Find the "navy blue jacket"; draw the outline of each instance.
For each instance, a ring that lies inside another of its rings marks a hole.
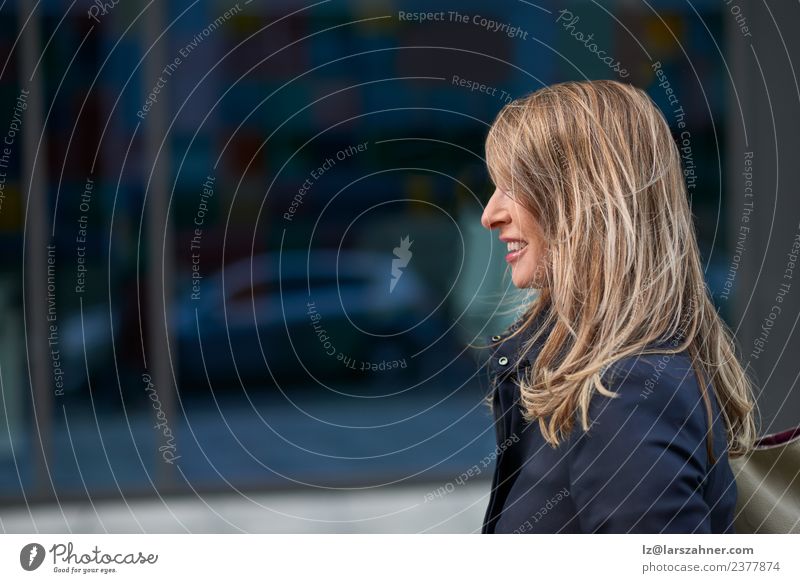
[[[713,409],[714,463],[707,454],[708,421],[705,404],[689,358],[685,353],[646,355],[621,359],[603,373],[604,387],[621,395],[614,399],[595,392],[589,407],[590,430],[584,433],[577,418],[572,433],[555,448],[543,440],[538,421],[529,424],[522,419],[516,378],[534,362],[547,334],[543,335],[518,368],[514,366],[520,346],[527,337],[522,334],[508,338],[515,326],[493,340],[502,342],[494,349],[488,367],[494,387],[492,396],[497,441],[496,460],[490,497],[481,532],[487,533],[732,533],[737,488],[728,462],[724,420],[710,384],[707,388]],[[675,346],[673,338],[662,346]]]

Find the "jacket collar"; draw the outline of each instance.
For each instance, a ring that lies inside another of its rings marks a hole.
[[[488,364],[489,370],[496,375],[503,376],[532,366],[538,356],[539,352],[550,332],[544,331],[529,352],[523,354],[526,344],[543,324],[547,314],[547,310],[543,310],[526,329],[514,335],[523,323],[523,318],[518,319],[504,331],[487,339],[491,354]]]
[[[533,366],[544,343],[552,330],[553,323],[550,324],[548,330],[543,331],[530,350],[519,359],[527,343],[537,331],[544,325],[548,309],[544,309],[534,320],[529,327],[518,334],[512,335],[523,323],[523,318],[518,319],[504,331],[487,339],[491,355],[487,366],[493,375],[504,377],[512,373],[516,373]],[[656,349],[660,348],[669,349],[679,345],[681,341],[679,332],[667,340],[660,342],[652,342],[647,349]]]

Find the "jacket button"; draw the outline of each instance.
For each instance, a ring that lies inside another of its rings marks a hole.
[[[504,366],[508,364],[508,358],[504,356],[498,359],[498,363],[502,366]]]
[[[501,340],[501,336],[497,335],[495,335],[491,337],[492,342],[493,341],[496,342],[500,340]]]

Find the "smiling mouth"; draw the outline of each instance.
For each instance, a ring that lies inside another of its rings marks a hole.
[[[527,242],[521,241],[508,241],[507,244],[508,253],[505,258],[508,263],[512,263],[516,261],[524,252],[527,247]]]

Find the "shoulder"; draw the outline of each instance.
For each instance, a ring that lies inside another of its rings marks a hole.
[[[704,432],[705,409],[697,378],[690,357],[684,352],[673,354],[649,354],[626,357],[612,364],[602,376],[602,384],[609,391],[616,393],[613,397],[597,392],[592,395],[589,407],[590,432],[601,433],[612,427],[628,432],[640,433],[664,428],[674,431]]]
[[[710,509],[705,499],[703,487],[709,468],[704,443],[707,429],[703,402],[689,357],[683,353],[673,354],[652,354],[624,358],[613,364],[602,377],[604,387],[617,394],[612,398],[596,391],[590,399],[588,432],[578,425],[570,436],[567,460],[570,488],[583,532],[710,532]]]

